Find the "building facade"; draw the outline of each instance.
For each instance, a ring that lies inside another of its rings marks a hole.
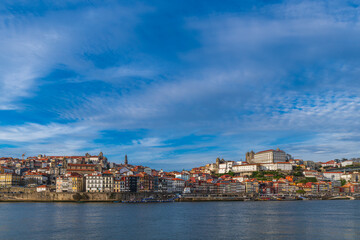
[[[112,174],[103,173],[105,174],[99,173],[92,173],[94,174],[87,175],[85,179],[86,185],[86,192],[113,192],[114,186],[114,178]]]
[[[255,153],[253,151],[249,152],[247,152],[245,156],[246,158],[246,162],[247,162],[251,164],[273,163],[280,162],[286,162],[288,158],[287,154],[283,151],[278,148],[276,150],[270,149],[271,150],[262,151]]]
[[[20,185],[21,177],[19,175],[12,173],[1,173],[0,176],[0,187],[8,187]]]

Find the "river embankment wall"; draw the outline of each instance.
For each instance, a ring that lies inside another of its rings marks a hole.
[[[54,192],[23,192],[19,193],[3,192],[0,195],[0,202],[144,202],[148,199],[150,203],[153,200],[160,201],[162,200],[167,201],[171,199],[180,202],[192,202],[215,201],[242,201],[273,200],[312,200],[345,199],[350,199],[352,200],[360,198],[359,196],[352,196],[346,195],[342,196],[336,195],[314,195],[303,198],[299,196],[288,196],[280,198],[274,196],[270,198],[269,197],[265,198],[260,196],[251,194],[237,195],[203,195],[201,194],[183,195],[177,198],[175,194],[165,193],[143,192],[132,193],[128,192],[122,193],[94,193],[82,192],[78,193]]]
[[[140,200],[145,198],[162,199],[164,200],[175,197],[171,194],[155,193],[140,192],[142,193],[90,193],[84,192],[76,193],[72,193],[60,192],[62,193],[54,192],[34,192],[30,193],[0,193],[0,201],[7,202],[80,202],[103,202],[126,201],[133,201]]]

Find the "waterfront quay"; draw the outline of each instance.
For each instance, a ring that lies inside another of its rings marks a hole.
[[[153,192],[131,193],[127,192],[123,193],[67,193],[45,192],[20,193],[12,192],[0,192],[0,202],[78,202],[82,203],[91,202],[127,203],[138,203],[187,202],[219,201],[287,201],[310,200],[360,200],[360,194],[349,193],[347,194],[320,194],[314,195],[310,194],[305,196],[303,195],[272,194],[268,195],[264,194],[186,194],[178,195],[180,194],[158,193]]]

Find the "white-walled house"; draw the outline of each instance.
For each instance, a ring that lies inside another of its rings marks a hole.
[[[340,181],[341,179],[342,174],[343,176],[343,172],[323,172],[324,177],[328,179],[328,180],[335,181]]]
[[[291,163],[287,162],[276,162],[278,163],[273,163],[261,164],[260,166],[260,170],[270,170],[277,171],[275,170],[285,171],[289,171],[293,170],[293,165]]]
[[[219,174],[224,174],[229,172],[232,171],[232,166],[233,168],[234,162],[232,161],[226,161],[223,163],[219,164]]]
[[[340,163],[341,165],[341,167],[345,167],[351,165],[353,165],[355,163],[351,160],[348,160],[344,161]]]
[[[235,173],[245,173],[250,172],[259,171],[260,169],[258,164],[245,164],[241,165],[235,165],[232,167],[232,171]]]
[[[42,186],[38,186],[36,189],[37,192],[44,192],[48,190],[48,187],[45,185],[40,185]]]

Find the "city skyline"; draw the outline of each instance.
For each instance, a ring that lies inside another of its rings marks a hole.
[[[0,155],[19,157],[24,153],[28,156],[37,154],[56,155],[79,155],[102,152],[113,162],[121,162],[127,153],[129,161],[151,167],[168,169],[189,168],[213,161],[218,157],[230,160],[244,159],[246,151],[279,148],[303,160],[326,161],[336,158],[359,157],[359,115],[360,105],[358,72],[359,50],[359,4],[341,1],[240,1],[228,1],[220,3],[216,1],[182,1],[176,2],[150,1],[111,1],[104,3],[100,1],[63,1],[51,4],[13,1],[0,3],[0,49],[2,53],[0,57]]]

